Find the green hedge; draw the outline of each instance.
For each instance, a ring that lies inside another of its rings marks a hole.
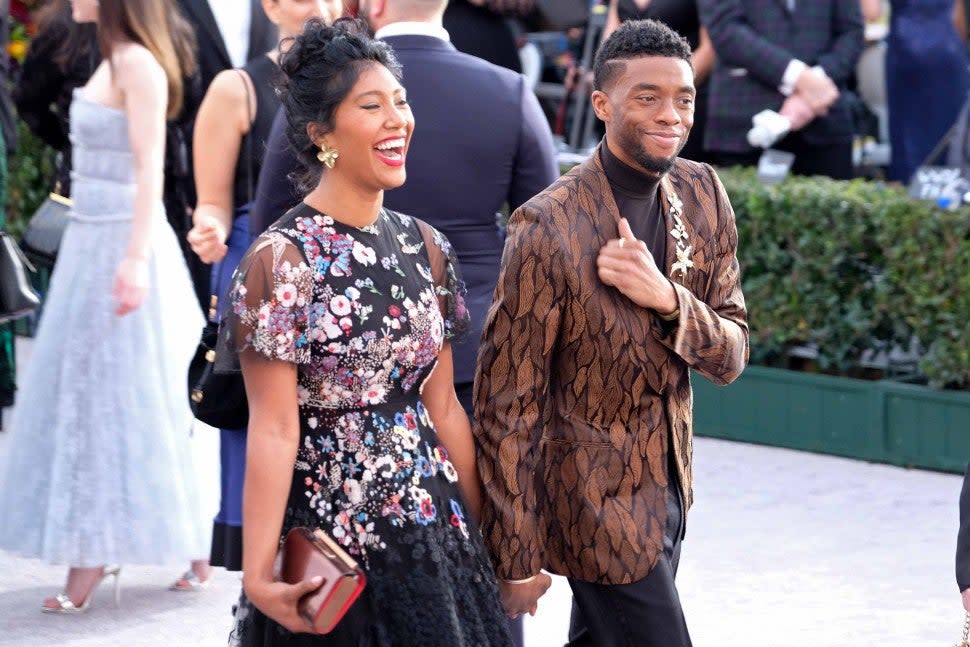
[[[817,366],[826,373],[860,375],[859,358],[868,349],[909,348],[915,339],[924,354],[920,367],[928,382],[936,388],[970,389],[970,208],[948,211],[909,198],[904,189],[860,180],[845,182],[819,178],[791,178],[776,186],[762,186],[751,169],[724,169],[719,172],[736,212],[739,232],[739,257],[751,328],[752,363],[784,367],[789,349],[809,343],[818,348]]]
[[[55,153],[41,141],[33,135],[22,121],[18,121],[18,148],[8,161],[8,179],[5,211],[7,231],[18,237],[29,219],[46,197],[53,187],[55,172]]]

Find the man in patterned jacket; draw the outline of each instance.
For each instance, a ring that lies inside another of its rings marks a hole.
[[[693,123],[694,86],[689,44],[660,22],[631,20],[620,27],[601,47],[594,65],[593,108],[605,125],[606,137],[591,157],[517,210],[510,219],[502,269],[484,332],[475,387],[478,463],[484,485],[482,531],[493,557],[508,614],[531,613],[551,580],[542,569],[568,577],[574,596],[569,645],[685,646],[690,640],[674,582],[686,511],[691,504],[692,440],[690,368],[717,384],[728,384],[740,374],[748,358],[748,330],[736,256],[737,236],[732,208],[717,175],[709,166],[677,158]]]

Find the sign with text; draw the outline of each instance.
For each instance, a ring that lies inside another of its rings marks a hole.
[[[915,172],[909,184],[909,195],[916,199],[937,202],[946,201],[950,204],[957,205],[963,201],[964,194],[970,191],[970,182],[964,177],[960,168],[956,167],[928,166],[920,166]]]
[[[783,151],[771,149],[766,149],[759,159],[757,169],[757,176],[762,183],[768,185],[780,183],[786,178],[790,171],[795,159],[795,155],[791,153]]]

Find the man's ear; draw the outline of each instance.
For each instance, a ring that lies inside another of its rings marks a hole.
[[[608,97],[606,93],[600,90],[594,90],[591,95],[591,101],[594,112],[599,119],[605,123],[609,122],[611,118],[611,105]]]
[[[386,11],[386,7],[387,3],[386,0],[371,0],[367,8],[368,14],[368,18],[372,20],[378,19],[384,15]]]

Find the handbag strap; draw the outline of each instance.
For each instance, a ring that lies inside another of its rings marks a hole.
[[[234,70],[239,74],[245,90],[246,98],[246,107],[249,129],[244,137],[245,145],[248,202],[252,203],[254,199],[254,184],[253,159],[252,128],[255,118],[251,106],[252,94],[250,89],[251,77],[242,69]]]

